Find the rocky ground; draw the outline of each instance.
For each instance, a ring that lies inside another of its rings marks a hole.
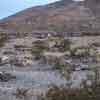
[[[18,99],[27,100],[37,100],[41,94],[46,92],[49,88],[49,87],[54,85],[59,86],[63,86],[67,85],[67,86],[71,85],[72,88],[79,88],[83,85],[82,84],[83,81],[87,81],[87,84],[91,85],[93,80],[96,78],[94,77],[96,72],[99,71],[100,55],[99,53],[100,45],[99,41],[100,37],[98,36],[92,37],[58,37],[60,36],[52,37],[52,36],[44,38],[39,38],[28,36],[23,38],[8,39],[0,49],[0,72],[1,70],[0,79],[0,100],[20,100]],[[22,92],[24,91],[25,91],[28,90],[27,97],[26,94]],[[21,96],[20,90],[23,94]]]

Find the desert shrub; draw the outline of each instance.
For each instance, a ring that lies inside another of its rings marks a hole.
[[[42,97],[42,100],[99,100],[100,98],[100,86],[97,86],[95,89],[91,87],[87,88],[77,89],[69,89],[55,86],[51,88],[50,88],[44,97]]]
[[[28,93],[29,89],[21,88],[17,88],[15,93],[12,94],[15,95],[17,99],[24,99],[28,97]],[[25,99],[28,100],[30,99]]]
[[[63,37],[57,37],[59,38],[54,40],[56,43],[54,47],[58,48],[58,50],[59,52],[70,51],[71,46],[72,42],[68,39],[66,39]]]
[[[97,67],[93,69],[94,73],[94,74],[93,78],[94,77],[92,81],[92,84],[90,85],[87,84],[87,80],[82,81],[82,87],[78,88],[69,88],[67,85],[66,83],[66,86],[59,87],[57,86],[53,86],[50,88],[49,89],[45,95],[45,96],[40,97],[43,98],[40,100],[100,100],[100,83],[99,79],[100,81],[100,75],[99,70]]]
[[[63,46],[64,51],[69,50],[70,50],[70,47],[72,43],[69,39],[63,39],[61,43]]]
[[[53,69],[60,70],[62,70],[64,67],[64,65],[60,63],[60,59],[56,59],[54,63]]]
[[[79,57],[77,58],[84,57],[89,57],[90,53],[89,55],[89,48],[81,47],[77,47],[79,48],[75,48],[71,50],[70,50],[72,58],[73,57]]]
[[[35,57],[35,59],[40,59],[43,54],[44,51],[48,50],[48,45],[43,41],[38,41],[34,42],[32,47],[31,52]]]
[[[33,53],[39,52],[43,52],[44,50],[48,50],[48,45],[44,42],[46,41],[37,41],[33,43],[32,52]]]
[[[95,42],[91,44],[91,46],[100,47],[100,43],[96,42]]]
[[[7,40],[7,36],[1,36],[0,39],[0,47],[3,47],[5,44]]]

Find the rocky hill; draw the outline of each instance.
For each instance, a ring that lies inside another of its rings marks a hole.
[[[20,12],[14,15],[4,19],[0,21],[0,29],[3,30],[18,32],[32,32],[35,30],[44,31],[42,30],[50,31],[54,31],[59,33],[63,33],[62,32],[67,34],[67,33],[71,34],[76,33],[99,33],[100,31],[100,11],[99,13],[100,7],[100,0],[86,0],[82,2],[77,2],[70,0],[62,0],[54,3],[42,6],[33,7]]]

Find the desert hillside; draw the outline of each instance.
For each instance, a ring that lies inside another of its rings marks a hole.
[[[100,21],[99,16],[100,16],[99,12],[100,6],[100,1],[98,0],[86,0],[82,2],[77,2],[70,0],[62,0],[54,3],[42,6],[34,7],[27,9],[9,17],[4,19],[0,21],[0,29],[4,31],[4,30],[8,31],[19,32],[32,32],[35,30],[42,31],[46,30],[47,31],[53,31],[57,32],[62,33],[62,32],[67,34],[75,33],[79,34],[84,33],[99,33],[100,31]]]

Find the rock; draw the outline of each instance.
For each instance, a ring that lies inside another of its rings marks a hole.
[[[9,73],[5,72],[1,72],[0,75],[0,81],[2,82],[6,82],[12,79],[15,79],[17,77],[15,76],[14,76]]]

